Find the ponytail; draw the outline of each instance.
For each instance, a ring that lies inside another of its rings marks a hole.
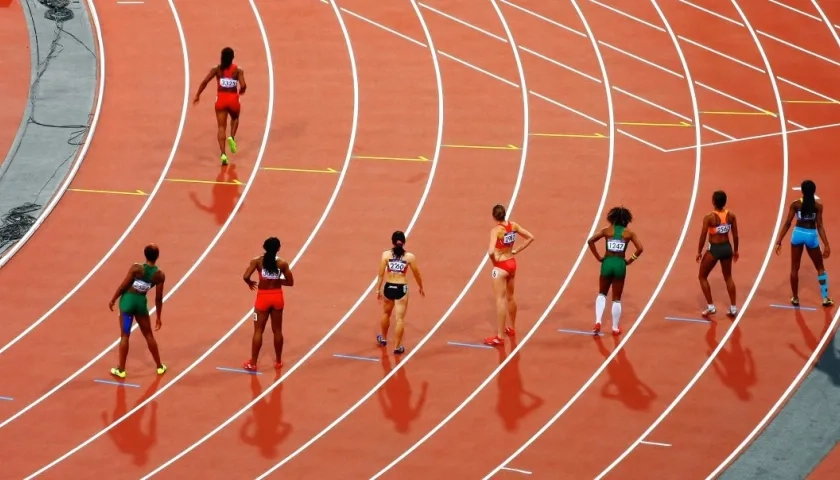
[[[263,247],[265,251],[262,261],[262,269],[270,273],[278,273],[279,269],[277,265],[277,255],[281,245],[279,240],[275,237],[271,237],[264,241]]]
[[[800,210],[803,217],[816,213],[816,201],[815,196],[816,186],[814,182],[810,180],[807,180],[801,183],[802,199],[802,204]]]
[[[400,231],[397,231],[392,234],[392,243],[393,247],[391,251],[395,258],[402,258],[406,252],[404,246],[406,240],[404,232]]]
[[[229,47],[227,47],[222,50],[221,55],[220,64],[219,69],[220,67],[220,73],[228,69],[232,65],[234,57],[234,51]]]

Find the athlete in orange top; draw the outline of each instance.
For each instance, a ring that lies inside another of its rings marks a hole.
[[[240,110],[241,110],[239,96],[244,94],[247,88],[243,70],[233,63],[234,55],[233,49],[227,47],[222,50],[220,64],[211,68],[199,87],[194,99],[194,104],[198,103],[201,94],[214,77],[217,81],[217,95],[215,105],[218,129],[217,134],[218,143],[220,148],[222,165],[228,165],[228,158],[226,154],[226,141],[233,155],[238,151],[235,139],[239,124]],[[230,136],[226,135],[228,116],[230,116]]]
[[[492,215],[497,224],[491,229],[488,255],[493,266],[491,275],[493,283],[497,315],[497,335],[483,339],[486,345],[504,345],[503,337],[505,333],[511,336],[515,336],[515,325],[517,309],[517,305],[514,297],[516,265],[515,255],[529,246],[534,239],[533,235],[516,223],[506,220],[506,211],[503,205],[498,204],[493,207]],[[518,233],[525,239],[525,243],[518,248],[513,248]],[[510,318],[510,326],[506,326],[506,317]]]
[[[725,208],[727,200],[726,192],[717,191],[713,193],[712,201],[714,206],[714,211],[706,215],[703,219],[696,260],[700,264],[699,273],[699,279],[704,296],[707,302],[707,308],[702,313],[703,317],[716,313],[708,280],[708,275],[719,260],[730,299],[728,315],[733,317],[737,315],[736,300],[736,289],[731,272],[731,263],[739,258],[738,248],[739,244],[737,221],[735,214]],[[707,234],[710,243],[704,255]],[[729,237],[731,233],[732,243],[730,244]]]
[[[282,365],[282,351],[284,341],[282,331],[283,311],[285,304],[282,286],[294,286],[294,278],[291,270],[287,262],[277,255],[281,245],[279,239],[272,237],[265,240],[263,247],[265,251],[264,255],[252,259],[242,277],[251,290],[258,290],[254,306],[255,316],[254,332],[252,340],[251,358],[245,362],[244,369],[251,371],[256,371],[258,358],[262,343],[262,336],[270,315],[274,338],[275,358],[275,368],[280,369]],[[251,277],[256,270],[258,272],[259,282],[252,281]]]

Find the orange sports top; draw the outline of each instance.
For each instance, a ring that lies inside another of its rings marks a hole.
[[[495,248],[500,250],[507,248],[512,248],[516,239],[516,233],[513,229],[511,222],[507,222],[501,226],[505,229],[505,233],[502,238],[497,238]]]
[[[712,212],[717,216],[720,223],[716,226],[709,227],[708,232],[711,235],[717,234],[718,235],[727,235],[731,229],[731,225],[727,221],[728,210],[724,210],[721,212]]]

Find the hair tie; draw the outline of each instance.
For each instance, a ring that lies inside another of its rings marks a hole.
[[[402,246],[403,244],[403,242],[398,240],[396,243],[397,246]]]

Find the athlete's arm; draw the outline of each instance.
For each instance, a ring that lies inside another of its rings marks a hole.
[[[491,231],[490,236],[490,243],[488,249],[488,256],[492,264],[496,264],[495,250],[495,246],[498,239],[497,228],[494,227]]]
[[[604,228],[595,233],[587,242],[589,248],[591,252],[600,263],[604,260],[597,250],[595,243],[606,236],[606,229]]]
[[[252,290],[257,287],[257,282],[251,280],[251,277],[257,268],[257,263],[259,259],[252,259],[249,264],[244,274],[243,275],[243,279],[248,286]]]
[[[386,269],[387,261],[387,254],[383,253],[380,259],[378,270],[378,274],[377,281],[375,289],[377,298],[380,298],[382,293],[382,284],[384,277]]]
[[[414,277],[417,282],[419,292],[421,296],[425,296],[421,275],[417,263],[416,257],[411,253],[408,259],[408,263]]]
[[[217,74],[218,70],[218,66],[214,66],[208,73],[202,81],[195,95],[193,103],[195,104],[199,102],[200,96],[205,89],[209,83]]]
[[[710,220],[711,215],[707,215],[703,217],[702,223],[700,239],[699,239],[697,255],[696,259],[699,263],[701,257],[702,257],[704,246],[705,248],[708,229],[708,225]]]
[[[140,266],[135,264],[131,266],[126,276],[119,286],[112,298],[109,304],[109,308],[112,312],[114,308],[113,308],[120,296],[128,290],[131,285]]]
[[[162,326],[162,321],[161,317],[162,313],[163,297],[165,278],[165,274],[162,271],[158,271],[160,280],[156,284],[155,298],[156,320],[155,331],[159,330]]]
[[[778,256],[781,251],[781,244],[791,225],[795,215],[794,203],[793,202],[789,205],[789,209],[787,217],[783,225],[775,245],[775,251]]]
[[[292,287],[290,286],[294,286],[294,277],[289,265],[285,260],[279,260],[278,263],[278,267],[281,272],[283,277],[280,281],[282,285]]]
[[[731,232],[732,236],[733,256],[733,260],[737,262],[739,255],[739,238],[737,222],[737,218],[734,213],[730,212],[731,218]]]
[[[522,227],[517,223],[513,223],[513,227],[516,232],[520,234],[525,238],[525,242],[517,248],[512,249],[511,253],[515,255],[517,254],[529,246],[534,240],[534,236],[527,230]]]
[[[239,95],[244,95],[245,92],[247,88],[247,85],[245,79],[244,72],[245,71],[240,68],[238,74],[238,80],[240,87],[239,91]]]
[[[635,249],[634,253],[632,254],[630,258],[627,262],[628,265],[632,263],[643,253],[644,249],[635,232],[631,232],[630,241],[634,245]]]
[[[816,204],[816,213],[817,211],[816,223],[819,235],[822,241],[824,246],[823,257],[827,259],[830,255],[830,248],[826,232],[825,234],[824,225],[822,220],[823,208],[823,204]]]

